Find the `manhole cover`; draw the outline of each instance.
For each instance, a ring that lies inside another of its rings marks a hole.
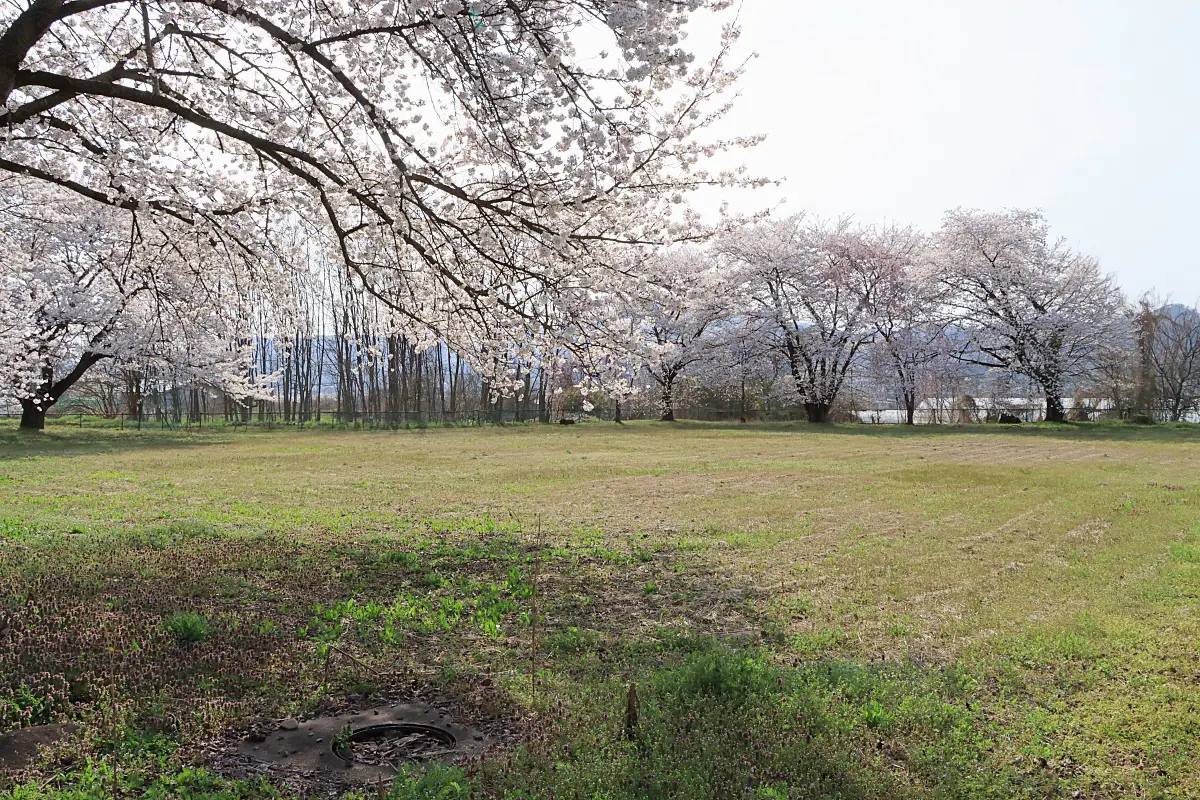
[[[366,783],[389,779],[405,763],[433,761],[453,762],[479,757],[488,743],[480,732],[454,722],[445,710],[418,703],[406,703],[302,721],[283,727],[256,739],[248,738],[238,744],[238,752],[261,762],[302,771],[319,770],[333,771],[350,780]]]
[[[401,763],[441,757],[454,752],[457,743],[455,737],[445,729],[429,725],[404,723],[367,726],[336,737],[334,741],[334,753],[344,761],[376,766],[389,766],[397,769]]]

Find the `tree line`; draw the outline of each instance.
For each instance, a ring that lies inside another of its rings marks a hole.
[[[542,421],[591,412],[611,419],[686,416],[737,418],[875,419],[864,411],[897,410],[897,421],[913,424],[922,402],[929,406],[926,420],[949,422],[997,418],[1007,405],[1037,403],[1046,420],[1147,416],[1176,422],[1200,411],[1200,311],[1147,296],[1131,304],[1094,260],[1053,237],[1039,212],[954,210],[931,235],[910,227],[861,225],[846,219],[829,222],[800,215],[746,225],[701,244],[681,247],[644,261],[640,282],[609,315],[621,328],[593,351],[586,340],[535,358],[496,359],[486,374],[441,340],[408,336],[391,308],[357,286],[335,264],[309,270],[278,309],[249,305],[240,325],[244,375],[236,393],[166,361],[112,358],[77,385],[65,407],[110,415],[143,415],[148,396],[155,412],[181,419],[215,411],[228,419],[297,422],[369,418],[386,423],[487,418]]]

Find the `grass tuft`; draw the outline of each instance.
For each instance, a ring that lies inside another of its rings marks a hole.
[[[177,612],[165,619],[162,626],[165,631],[173,636],[179,643],[190,644],[202,642],[210,636],[210,627],[206,617],[192,612]]]

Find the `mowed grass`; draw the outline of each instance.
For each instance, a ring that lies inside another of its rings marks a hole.
[[[70,720],[85,724],[80,737],[33,774],[15,776],[11,797],[289,796],[304,792],[281,778],[251,782],[222,779],[208,743],[251,720],[336,707],[348,695],[437,691],[467,720],[509,732],[481,764],[395,782],[394,797],[1200,797],[1200,601],[1200,432],[1186,428],[1088,425],[925,429],[640,423],[378,432],[210,430],[188,433],[57,429],[33,438],[0,428],[0,578],[7,628],[0,636],[0,726]],[[625,730],[629,683],[638,685],[639,722]]]

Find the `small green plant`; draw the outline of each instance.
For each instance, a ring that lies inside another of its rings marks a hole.
[[[272,620],[267,619],[260,622],[257,628],[258,633],[265,636],[276,636],[280,630],[280,626]]]
[[[562,653],[579,653],[587,650],[594,646],[596,638],[595,632],[589,631],[582,631],[577,627],[572,626],[556,632],[549,637],[548,646],[551,652]]]
[[[508,571],[507,580],[507,587],[514,597],[527,598],[532,595],[532,584],[525,579],[520,569],[514,566]]]
[[[388,550],[381,554],[379,558],[380,563],[391,564],[397,564],[410,569],[415,569],[419,567],[421,563],[421,558],[418,554],[404,551]]]
[[[659,677],[659,687],[664,693],[680,698],[687,704],[701,698],[709,702],[720,699],[740,701],[753,696],[770,694],[774,689],[775,675],[763,659],[755,655],[722,649],[700,655],[679,669]]]
[[[834,647],[844,638],[839,630],[823,629],[810,632],[796,634],[792,636],[789,643],[792,650],[799,654],[809,656],[819,654]]]
[[[863,721],[868,727],[882,729],[889,727],[893,721],[893,715],[876,700],[872,699],[862,708],[861,717]]]
[[[471,785],[466,775],[461,769],[433,763],[423,767],[404,766],[393,780],[391,788],[387,796],[388,800],[463,800],[471,796]]]
[[[0,730],[10,727],[23,727],[46,724],[53,721],[56,712],[65,707],[69,700],[69,687],[61,680],[42,678],[18,685],[13,689],[6,691],[0,689]]]
[[[347,723],[332,739],[332,745],[334,752],[344,758],[350,758],[352,750],[352,740],[353,728]]]
[[[657,583],[653,581],[647,581],[643,588],[643,593],[646,595],[656,594],[659,590]]]
[[[160,533],[171,539],[181,540],[194,539],[215,539],[220,537],[220,530],[212,523],[207,521],[194,519],[182,519],[172,521],[161,527],[156,529],[156,533]]]
[[[201,642],[208,638],[210,631],[209,623],[202,615],[191,612],[176,612],[166,619],[163,624],[163,629],[168,633],[174,636],[179,643],[191,644]]]
[[[448,586],[449,582],[441,574],[431,571],[421,571],[414,579],[414,583],[418,586],[425,588],[438,589]]]

